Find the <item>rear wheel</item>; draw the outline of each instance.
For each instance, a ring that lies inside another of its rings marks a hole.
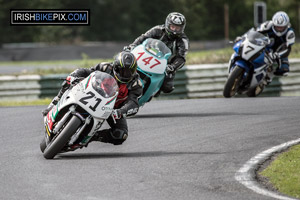
[[[262,93],[264,89],[265,85],[262,83],[260,84],[254,88],[251,89],[246,93],[248,97],[256,97]]]
[[[242,80],[242,77],[244,73],[244,69],[238,66],[235,66],[235,67],[231,73],[230,74],[225,84],[223,92],[223,96],[227,98],[229,98],[235,95],[237,92],[239,88],[240,84]]]
[[[43,154],[46,159],[52,159],[55,155],[59,153],[69,140],[71,137],[81,125],[81,121],[77,116],[73,116],[60,133],[58,133],[58,136],[54,137],[52,140],[45,149]]]

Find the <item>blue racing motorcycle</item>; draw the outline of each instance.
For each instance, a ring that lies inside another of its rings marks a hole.
[[[228,69],[229,75],[224,87],[223,96],[227,98],[234,96],[238,93],[239,94],[245,94],[250,97],[255,97],[262,93],[265,87],[269,82],[274,75],[272,66],[274,62],[274,59],[272,59],[272,52],[269,51],[268,46],[270,43],[270,39],[264,35],[254,30],[250,30],[240,39],[234,44],[233,48],[235,52],[232,55],[230,60]]]
[[[165,73],[167,66],[168,60],[172,53],[170,49],[161,41],[156,39],[149,38],[143,42],[143,43],[136,47],[131,51],[135,56],[137,60],[137,66],[138,64],[137,72],[139,73],[140,77],[143,87],[143,93],[139,100],[139,106],[143,106],[147,102],[149,102],[152,98],[160,89],[164,81],[165,77]]]

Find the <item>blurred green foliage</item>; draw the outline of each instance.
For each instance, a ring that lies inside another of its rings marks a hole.
[[[153,0],[149,1],[137,0],[66,0],[58,0],[54,1],[44,0],[0,0],[0,44],[5,43],[34,42],[61,43],[74,43],[82,41],[127,41],[131,42],[137,37],[155,25],[163,24],[168,13],[174,11],[182,12],[186,17],[187,21],[186,32],[190,40],[215,40],[224,38],[224,4],[229,5],[229,35],[231,39],[246,32],[249,28],[253,27],[253,7],[255,0],[184,0]],[[90,9],[91,15],[91,22],[90,26],[10,26],[10,9]],[[286,11],[289,15],[293,26],[297,34],[299,34],[299,26],[300,4],[299,0],[263,0],[267,5],[267,19],[271,19],[272,15],[277,11],[282,10]]]

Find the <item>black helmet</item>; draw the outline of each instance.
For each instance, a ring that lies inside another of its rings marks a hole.
[[[167,17],[165,22],[165,26],[167,33],[171,36],[181,36],[184,32],[184,30],[186,25],[186,21],[185,16],[177,12],[171,12]]]
[[[122,83],[126,83],[130,81],[132,79],[136,72],[137,68],[137,61],[135,57],[132,53],[125,51],[124,51],[117,54],[113,63],[113,71],[114,75],[117,80],[118,81]]]

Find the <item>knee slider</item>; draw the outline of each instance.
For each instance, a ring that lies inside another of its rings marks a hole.
[[[118,129],[114,129],[113,131],[112,129],[111,135],[113,139],[112,143],[115,145],[119,145],[123,143],[127,138],[128,136],[128,132],[126,130]]]

